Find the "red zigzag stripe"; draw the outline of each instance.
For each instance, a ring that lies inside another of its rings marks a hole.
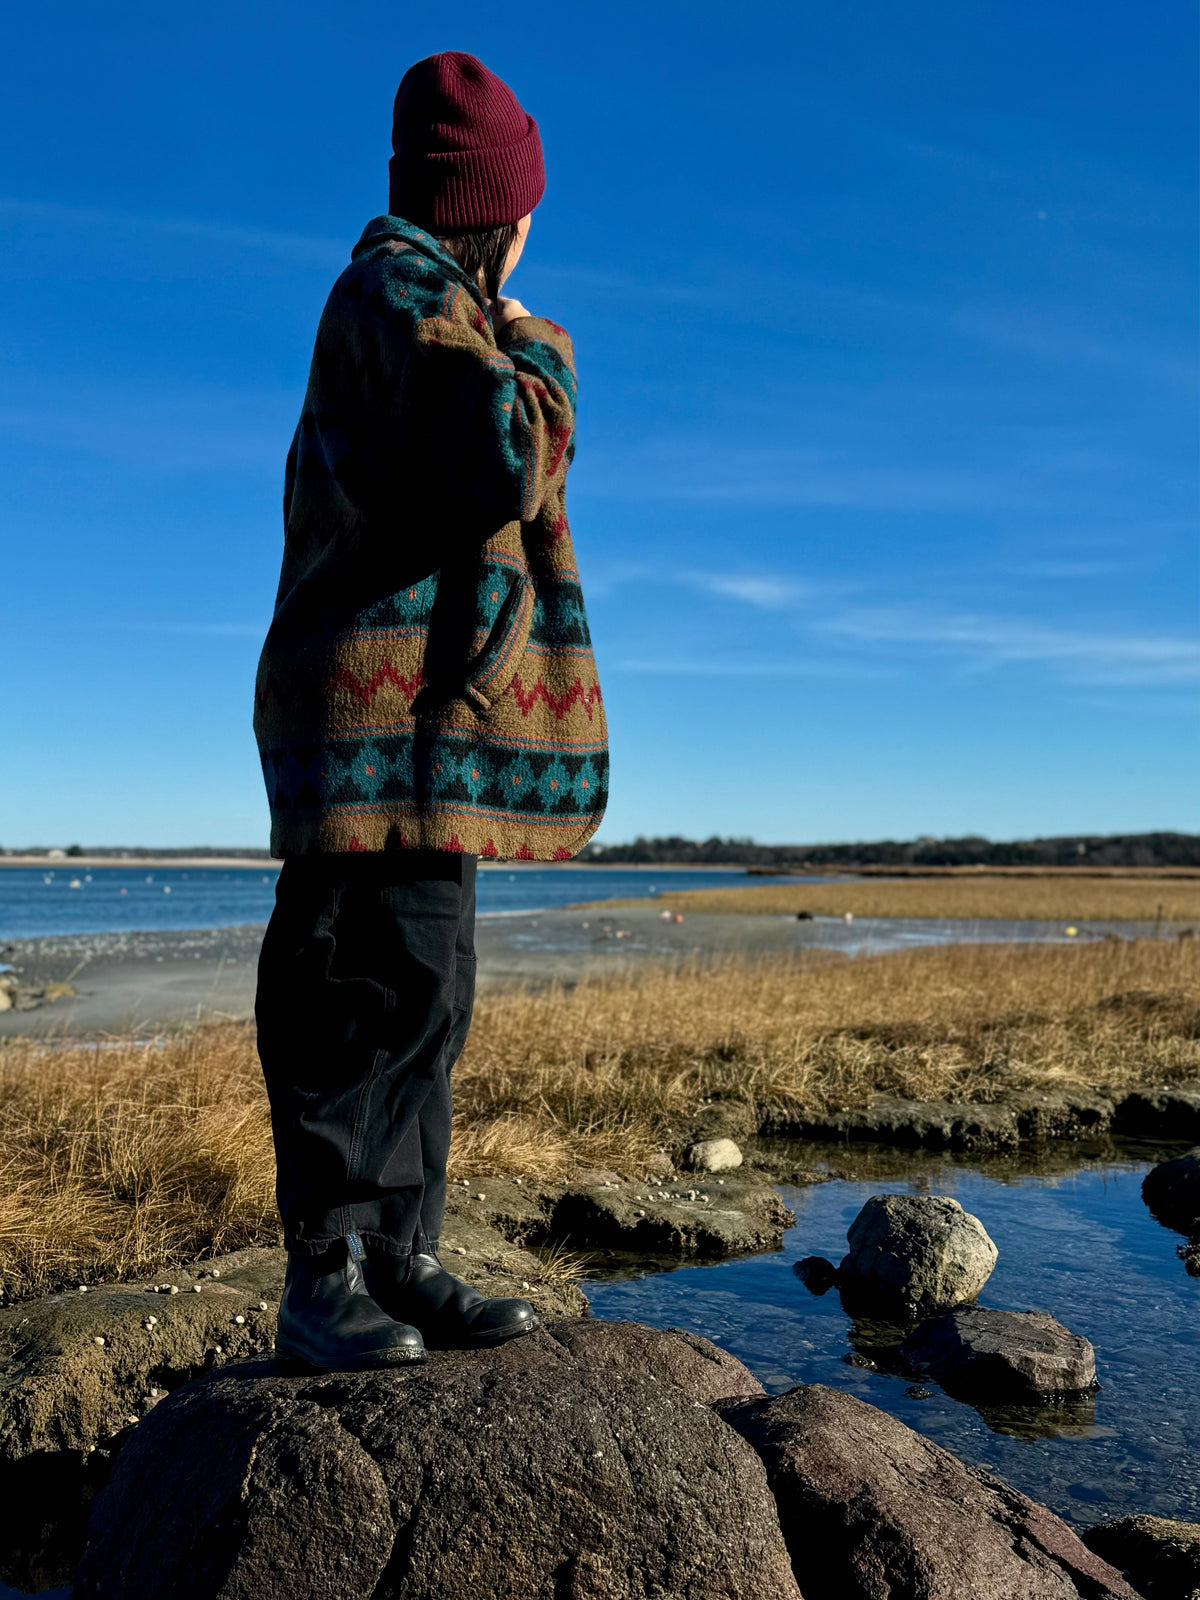
[[[331,680],[330,691],[342,688],[350,690],[364,707],[369,707],[380,689],[389,683],[411,700],[423,683],[423,671],[419,668],[410,678],[398,673],[389,660],[368,680],[364,682],[347,667],[341,667]]]
[[[578,676],[566,693],[560,697],[547,690],[541,679],[536,680],[528,692],[524,690],[519,678],[513,678],[512,692],[523,715],[527,716],[539,699],[544,701],[560,721],[577,701],[581,703],[591,721],[593,717],[593,707],[601,698],[599,686],[595,684],[585,691]]]
[[[539,677],[526,691],[519,678],[514,678],[511,686],[514,697],[523,715],[527,717],[538,702],[542,700],[560,721],[576,703],[581,704],[589,719],[593,720],[593,706],[601,701],[601,691],[596,683],[585,690],[578,676],[563,695],[554,695]],[[365,682],[347,667],[341,667],[330,681],[330,690],[345,689],[351,692],[364,708],[369,708],[377,694],[385,685],[390,684],[411,700],[424,682],[423,670],[419,669],[410,677],[399,673],[390,661],[385,663]],[[261,708],[272,693],[278,694],[275,684],[269,681],[259,699]]]

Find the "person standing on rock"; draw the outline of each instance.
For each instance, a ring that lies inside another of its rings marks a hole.
[[[607,792],[606,727],[564,504],[566,472],[574,453],[576,383],[569,335],[500,291],[521,254],[545,182],[539,130],[509,88],[472,56],[449,51],[420,61],[405,74],[395,101],[388,213],[368,223],[321,316],[304,405],[285,468],[283,572],[256,682],[255,727],[272,814],[271,850],[284,861],[260,960],[256,1006],[259,1051],[270,1102],[288,1266],[276,1344],[279,1356],[322,1370],[422,1360],[426,1348],[494,1345],[537,1326],[528,1301],[483,1298],[438,1261],[451,1125],[450,1071],[466,1040],[473,1000],[476,859],[569,860],[599,827]]]

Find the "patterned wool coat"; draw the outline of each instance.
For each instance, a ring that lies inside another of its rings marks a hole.
[[[256,683],[255,728],[270,802],[274,856],[426,847],[521,859],[567,859],[577,852],[599,826],[607,795],[606,726],[564,502],[566,472],[574,452],[575,379],[570,338],[557,324],[535,317],[516,319],[495,336],[481,291],[431,235],[395,216],[368,224],[321,317],[304,405],[285,469],[283,570]]]

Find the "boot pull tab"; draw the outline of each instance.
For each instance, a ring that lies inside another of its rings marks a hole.
[[[362,1245],[359,1235],[355,1232],[351,1232],[346,1237],[350,1259],[356,1262],[361,1262],[366,1259],[366,1253]]]

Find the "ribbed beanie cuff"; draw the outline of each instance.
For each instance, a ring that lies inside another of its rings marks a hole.
[[[393,122],[393,155],[389,165],[389,212],[430,231],[445,233],[495,227],[516,221],[533,210],[543,196],[545,184],[542,148],[536,121],[523,111],[511,90],[472,55],[446,51],[417,63],[404,76],[396,97]]]

